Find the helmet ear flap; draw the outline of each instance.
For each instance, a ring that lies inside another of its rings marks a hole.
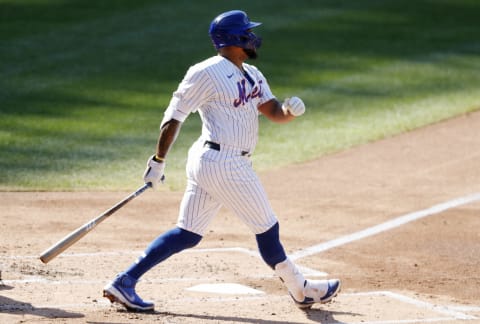
[[[234,43],[236,43],[234,35],[230,35],[226,33],[217,32],[219,33],[212,34],[210,35],[215,48],[218,49],[228,46],[235,45]]]

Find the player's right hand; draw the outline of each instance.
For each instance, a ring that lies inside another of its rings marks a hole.
[[[152,155],[148,160],[147,162],[147,166],[145,171],[143,177],[145,183],[151,183],[152,189],[156,189],[160,186],[159,185],[163,183],[165,178],[164,173],[165,165],[165,161],[159,162],[158,162],[153,159],[156,155]]]

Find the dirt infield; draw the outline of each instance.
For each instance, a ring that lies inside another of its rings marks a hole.
[[[147,274],[138,285],[140,296],[156,301],[156,312],[147,314],[128,313],[111,306],[101,295],[102,288],[116,273],[128,266],[152,239],[175,224],[181,192],[146,192],[105,222],[62,255],[44,266],[38,259],[38,254],[65,235],[123,198],[127,193],[0,192],[0,267],[3,283],[0,287],[0,323],[357,323],[461,323],[480,323],[480,111],[402,135],[362,146],[314,161],[260,174],[279,219],[284,246],[309,277],[340,277],[343,281],[342,293],[332,303],[315,307],[306,312],[297,309],[286,294],[284,287],[257,255],[254,237],[230,212],[223,210],[213,223],[203,241],[196,248],[171,258]],[[227,284],[238,284],[257,290],[247,294],[230,289],[219,293],[191,290],[204,283],[219,288]]]

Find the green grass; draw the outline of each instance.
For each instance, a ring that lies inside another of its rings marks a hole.
[[[265,23],[256,30],[265,40],[256,64],[265,74],[274,93],[280,98],[293,95],[301,96],[307,104],[307,114],[287,125],[277,125],[262,119],[259,145],[253,158],[257,171],[296,163],[407,131],[480,108],[480,3],[473,0],[369,1],[244,1],[241,8],[235,1],[134,1],[0,0],[0,190],[129,190],[139,186],[147,157],[153,153],[163,112],[189,65],[214,54],[207,32],[210,20],[221,11],[239,8],[247,11],[253,19]],[[200,134],[200,122],[197,113],[188,118],[167,162],[167,181],[170,189],[182,189],[185,182],[184,169],[188,147]]]

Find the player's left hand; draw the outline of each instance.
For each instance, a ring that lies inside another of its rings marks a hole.
[[[151,183],[151,185],[153,189],[157,189],[159,185],[163,183],[165,178],[164,173],[165,165],[165,161],[159,162],[158,162],[153,159],[155,155],[152,155],[147,162],[147,167],[145,171],[143,176],[145,183]]]
[[[300,115],[304,114],[305,110],[305,105],[302,100],[298,97],[293,96],[295,97],[288,98],[287,97],[282,105],[282,108],[284,112],[285,113],[289,112],[292,115],[296,117],[300,116]]]

